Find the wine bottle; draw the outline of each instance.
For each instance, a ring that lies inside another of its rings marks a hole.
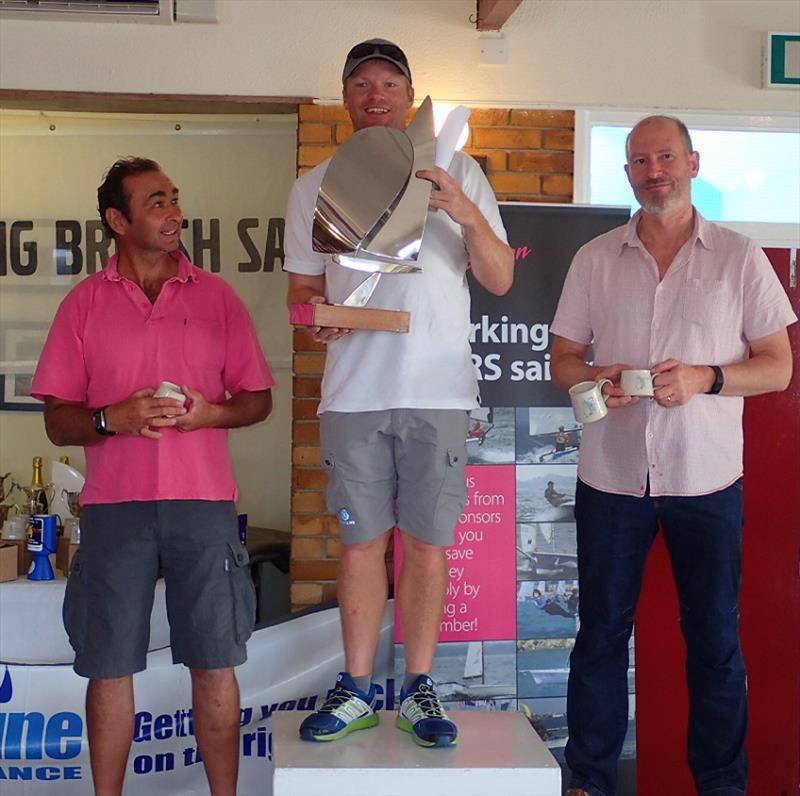
[[[42,471],[43,461],[42,457],[36,456],[32,461],[33,471],[31,485],[32,509],[34,500],[35,502],[38,514],[47,514],[49,507],[46,490],[42,476]]]

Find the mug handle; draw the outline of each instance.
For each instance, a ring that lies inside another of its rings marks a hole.
[[[600,393],[601,399],[602,397],[604,404],[605,402],[606,396],[604,396],[602,391],[603,387],[606,383],[613,385],[613,380],[606,378],[604,378],[596,382]]]

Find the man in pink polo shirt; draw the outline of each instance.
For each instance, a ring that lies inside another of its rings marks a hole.
[[[748,776],[744,745],[747,719],[746,678],[737,629],[742,517],[742,397],[785,389],[791,379],[792,359],[786,327],[797,320],[767,258],[754,241],[703,219],[691,203],[691,180],[698,174],[699,159],[684,123],[672,117],[652,116],[639,121],[628,138],[626,174],[642,209],[627,224],[592,241],[575,254],[551,329],[555,335],[550,368],[555,382],[565,389],[580,381],[606,378],[608,417],[583,427],[576,497],[581,624],[571,659],[567,708],[569,735],[565,758],[573,774],[567,796],[611,796],[616,790],[617,761],[628,725],[628,645],[646,557],[660,522],[669,551],[681,605],[681,624],[687,647],[687,677],[691,708],[688,738],[689,762],[699,795],[742,796]],[[624,369],[649,369],[653,375],[654,399],[630,398],[619,386]],[[585,362],[589,345],[593,345],[595,365]]]
[[[132,674],[145,669],[153,594],[160,569],[165,576],[173,660],[191,669],[194,729],[213,796],[235,796],[239,755],[239,693],[233,667],[246,661],[246,642],[253,629],[255,603],[246,550],[239,541],[234,501],[237,495],[227,444],[228,429],[258,423],[270,414],[273,379],[244,304],[225,281],[192,265],[180,249],[181,214],[177,189],[154,161],[131,157],[114,163],[98,191],[100,217],[118,247],[103,271],[90,276],[73,288],[59,307],[32,382],[32,395],[45,401],[45,428],[53,444],[85,446],[87,474],[81,497],[82,544],[73,565],[65,596],[64,622],[76,655],[74,670],[88,679],[86,715],[95,794],[120,795],[135,722]],[[153,395],[163,380],[179,385],[185,399]]]

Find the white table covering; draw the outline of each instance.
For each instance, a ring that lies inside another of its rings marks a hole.
[[[23,576],[11,581],[0,583],[0,663],[45,664],[71,664],[75,658],[62,621],[62,607],[67,578],[58,573],[53,581],[32,581]],[[151,621],[149,652],[169,646],[169,630],[166,613],[164,580],[160,579],[157,583]]]

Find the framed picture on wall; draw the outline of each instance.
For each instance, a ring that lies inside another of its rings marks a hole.
[[[42,411],[43,403],[30,397],[30,387],[36,364],[45,340],[48,328],[46,324],[24,322],[20,323],[3,324],[0,328],[2,362],[0,362],[0,411]]]

